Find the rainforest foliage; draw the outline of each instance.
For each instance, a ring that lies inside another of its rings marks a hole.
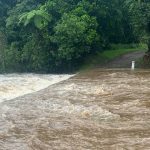
[[[78,67],[86,56],[94,53],[98,51],[103,51],[107,48],[109,48],[111,44],[123,43],[124,44],[137,43],[144,39],[148,44],[150,29],[150,1],[148,0],[109,0],[36,0],[0,0],[0,71],[16,71],[27,72],[25,71],[59,72],[70,71],[78,68]]]

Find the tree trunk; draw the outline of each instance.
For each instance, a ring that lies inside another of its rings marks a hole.
[[[148,50],[150,53],[150,38],[149,36],[148,43]]]
[[[5,64],[5,56],[6,44],[6,40],[5,36],[1,31],[0,34],[0,68],[1,66],[0,71],[5,72],[6,67]]]

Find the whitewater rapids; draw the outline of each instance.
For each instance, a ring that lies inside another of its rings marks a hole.
[[[0,75],[0,102],[4,102],[2,101],[13,99],[20,96],[31,93],[38,91],[47,87],[53,84],[55,84],[64,80],[66,80],[72,76],[73,75],[52,75],[34,74],[7,74],[3,75]]]

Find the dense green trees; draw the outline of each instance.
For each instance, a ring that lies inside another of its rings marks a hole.
[[[126,0],[127,6],[128,4],[130,15],[131,13],[132,23],[134,27],[135,32],[139,34],[141,39],[145,40],[147,42],[148,46],[148,50],[150,51],[150,0]]]
[[[126,1],[122,0],[112,0],[108,1],[104,0],[21,0],[0,0],[0,28],[1,34],[0,38],[5,35],[5,39],[1,43],[5,46],[0,46],[1,57],[5,54],[5,59],[3,56],[3,61],[0,61],[1,71],[33,71],[56,72],[69,71],[78,67],[80,63],[82,63],[84,57],[89,54],[104,50],[109,47],[113,43],[131,43],[139,41],[139,32],[135,32],[135,26],[140,23],[132,23],[140,20],[132,16],[133,8],[129,0]],[[149,6],[145,3],[141,8],[146,9],[149,11]],[[142,16],[141,19],[149,17],[149,13],[143,14],[147,16]],[[138,9],[135,7],[134,11],[139,15],[141,10],[137,11]],[[131,9],[128,9],[129,4]]]

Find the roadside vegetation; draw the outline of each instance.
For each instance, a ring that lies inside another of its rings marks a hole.
[[[79,69],[86,60],[90,62],[90,57],[98,57],[99,62],[105,63],[105,60],[114,58],[125,53],[134,50],[129,48],[125,50],[119,46],[121,45],[128,45],[128,47],[134,44],[146,43],[150,51],[150,4],[149,0],[145,1],[137,0],[112,0],[108,1],[104,0],[34,0],[0,0],[0,72],[70,72]],[[119,45],[115,49],[114,45]]]

